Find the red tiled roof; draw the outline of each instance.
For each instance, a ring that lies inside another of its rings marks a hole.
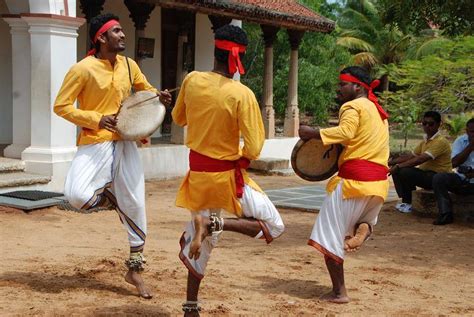
[[[335,26],[334,22],[322,16],[295,0],[177,0],[173,1],[169,0],[146,0],[147,2],[154,3],[160,6],[181,9],[187,9],[211,15],[222,16],[263,24],[298,30],[325,32],[331,32]]]

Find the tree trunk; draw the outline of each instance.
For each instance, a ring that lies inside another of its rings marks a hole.
[[[389,79],[388,74],[386,74],[382,76],[380,80],[381,82],[381,88],[382,92],[390,90],[389,89]]]

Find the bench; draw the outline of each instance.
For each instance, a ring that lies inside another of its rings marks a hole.
[[[436,199],[433,191],[431,190],[419,189],[412,192],[412,208],[415,213],[422,216],[433,217],[438,217],[438,209]],[[455,215],[456,219],[467,222],[474,222],[474,195],[470,195],[464,196],[451,193],[450,194],[453,204],[453,211]]]

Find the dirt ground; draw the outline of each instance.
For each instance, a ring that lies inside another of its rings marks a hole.
[[[474,315],[474,280],[473,269],[474,235],[473,226],[459,223],[440,227],[433,226],[430,219],[394,212],[393,202],[384,206],[373,236],[358,253],[349,255],[345,260],[346,282],[352,302],[344,305],[321,302],[317,298],[330,290],[330,281],[321,255],[306,244],[317,214],[291,210],[280,210],[287,229],[285,234],[271,244],[229,232],[225,233],[209,264],[207,274],[202,283],[201,298],[204,316],[239,315],[324,315],[377,315],[408,316],[431,315]],[[185,298],[186,270],[178,258],[178,241],[189,215],[187,211],[174,207],[174,196],[180,180],[147,182],[148,236],[146,251],[149,266],[143,275],[156,296],[149,301],[137,297],[135,289],[122,280],[126,270],[123,264],[128,255],[128,245],[125,233],[116,214],[112,211],[83,215],[52,208],[34,211],[30,213],[4,211],[0,213],[0,237],[2,245],[0,263],[0,316],[144,316],[181,315],[181,305]],[[255,180],[265,189],[308,184],[296,177],[254,176]]]

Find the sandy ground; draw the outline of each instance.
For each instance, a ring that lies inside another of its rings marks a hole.
[[[346,283],[352,302],[344,305],[319,302],[318,297],[330,290],[330,281],[321,255],[306,244],[317,214],[291,210],[280,210],[288,230],[271,245],[227,231],[214,253],[202,284],[203,316],[240,315],[390,315],[395,316],[444,315],[474,315],[473,226],[459,223],[441,227],[431,226],[431,219],[396,213],[391,202],[383,207],[375,233],[360,252],[348,256],[345,263]],[[112,210],[90,215],[83,215],[51,208],[28,213],[0,211],[0,238],[2,243],[0,265],[0,316],[152,316],[181,314],[180,307],[185,297],[186,271],[178,258],[178,241],[189,215],[187,211],[174,207],[174,196],[180,180],[147,182],[147,200],[149,229],[146,253],[149,264],[144,276],[156,295],[150,301],[137,297],[135,289],[122,280],[126,270],[123,263],[129,253],[126,235],[116,214]],[[254,176],[258,183],[265,189],[308,184],[296,177]]]

